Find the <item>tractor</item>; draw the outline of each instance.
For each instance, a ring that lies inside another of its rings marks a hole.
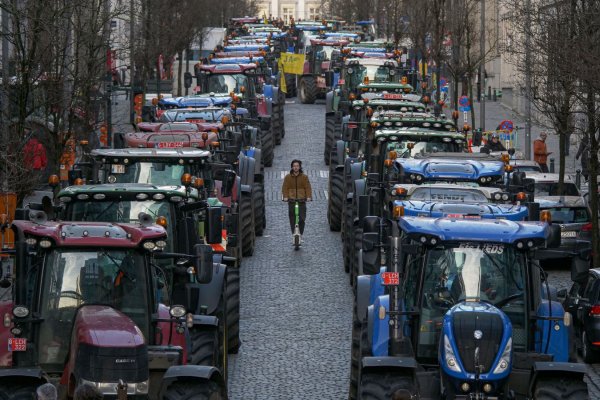
[[[377,257],[382,267],[381,274],[359,279],[354,321],[350,399],[389,399],[396,395],[422,399],[588,399],[588,390],[584,378],[586,371],[585,365],[570,362],[575,356],[571,341],[571,317],[555,299],[555,290],[549,286],[538,260],[540,255],[560,245],[560,227],[546,223],[552,217],[542,216],[543,222],[518,222],[503,220],[473,220],[446,218],[402,217],[393,221],[373,216],[366,219],[362,249],[363,257]],[[583,274],[590,260],[582,253],[574,258],[572,274]]]
[[[2,259],[2,269],[11,268],[2,276],[1,287],[9,291],[8,301],[2,302],[4,323],[0,334],[8,344],[0,350],[0,392],[6,400],[32,398],[37,387],[46,381],[57,385],[61,399],[71,399],[78,385],[92,384],[107,398],[160,400],[226,398],[226,370],[217,367],[227,357],[214,346],[219,334],[219,318],[189,309],[178,303],[167,276],[171,273],[181,274],[191,287],[211,281],[214,273],[222,273],[213,260],[210,246],[196,245],[192,255],[162,252],[166,242],[166,231],[160,226],[154,225],[150,216],[143,214],[138,217],[140,224],[123,224],[96,222],[48,222],[44,212],[29,210],[29,220],[14,220],[11,226],[15,239],[13,251],[14,269]],[[164,259],[178,259],[177,272],[171,272],[160,262]]]

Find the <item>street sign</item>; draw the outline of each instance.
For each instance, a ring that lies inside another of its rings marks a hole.
[[[470,111],[471,109],[471,107],[469,99],[467,96],[461,96],[458,101],[459,105],[459,110],[465,112]]]
[[[503,120],[498,126],[497,130],[504,130],[510,132],[508,133],[512,133],[514,126],[513,121],[509,120]]]

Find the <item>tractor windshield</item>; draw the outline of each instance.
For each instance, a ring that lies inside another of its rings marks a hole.
[[[148,279],[144,257],[141,253],[131,249],[118,250],[96,248],[94,249],[55,249],[46,257],[41,288],[40,317],[44,322],[40,325],[39,338],[39,363],[44,367],[60,366],[59,370],[62,370],[68,351],[74,321],[79,307],[87,305],[105,305],[110,306],[126,314],[139,328],[147,339],[149,335],[149,315],[151,311],[148,296]]]
[[[186,172],[191,172],[185,165],[175,164],[170,164],[162,162],[137,162],[129,165],[119,164],[114,164],[110,166],[109,172],[109,183],[134,183],[151,184],[161,186],[180,185],[182,175]]]
[[[235,94],[241,93],[241,86],[248,87],[248,79],[246,75],[242,74],[234,74],[230,75],[220,74],[212,74],[208,77],[207,84],[207,92],[222,93],[228,94],[232,92],[237,93]]]
[[[418,337],[418,347],[417,356],[426,359],[436,359],[438,351],[442,320],[447,311],[454,305],[464,301],[469,302],[483,301],[491,303],[502,310],[510,318],[513,325],[513,342],[517,349],[526,346],[525,270],[525,259],[523,253],[517,252],[513,247],[494,243],[460,243],[450,247],[440,247],[429,251],[425,257],[409,259],[409,276],[406,282],[406,302],[409,307],[421,306],[419,324],[415,333]],[[422,274],[420,291],[418,291],[420,274]]]
[[[388,142],[387,147],[387,151],[396,151],[398,155],[398,158],[411,158],[418,154],[445,152],[458,152],[462,150],[461,146],[457,143],[451,141],[447,138],[431,136],[433,137],[428,137],[412,138],[408,137],[404,138],[400,141]]]
[[[162,201],[146,200],[142,201],[136,200],[121,200],[117,201],[75,201],[68,204],[67,213],[67,219],[71,221],[117,222],[118,223],[140,223],[138,217],[141,212],[150,215],[154,221],[159,217],[165,217],[167,221],[167,226],[166,228],[169,239],[173,238],[173,227],[175,223],[173,203],[168,201]],[[167,240],[167,251],[172,251],[172,240]]]

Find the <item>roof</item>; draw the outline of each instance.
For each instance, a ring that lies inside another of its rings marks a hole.
[[[555,173],[547,173],[531,172],[527,172],[526,175],[527,178],[531,178],[535,180],[535,182],[558,182],[560,175]],[[575,183],[571,176],[565,174],[564,178],[564,182],[571,183]]]
[[[261,63],[264,61],[264,57],[260,56],[254,57],[236,57],[216,58],[212,58],[209,63],[222,66],[227,66],[228,70],[230,65],[241,64],[246,64],[254,62],[257,63]],[[233,69],[236,67],[232,67],[232,71]]]
[[[75,201],[79,200],[84,201],[109,201],[115,198],[133,200],[133,199],[141,201],[152,198],[154,194],[162,194],[167,197],[174,196],[198,198],[198,191],[192,187],[187,192],[185,186],[159,186],[150,184],[132,183],[117,183],[115,184],[77,185],[64,188],[58,193],[57,197],[72,197]],[[147,198],[136,198],[135,196],[140,193],[148,194]],[[105,194],[104,198],[95,198],[94,194]],[[81,194],[88,194],[89,198],[76,198]],[[152,200],[162,200],[159,197]]]
[[[504,173],[504,163],[500,161],[457,160],[437,158],[431,159],[397,158],[394,163],[397,168],[407,174],[419,174],[426,180],[464,180],[475,181],[482,177],[501,177]],[[493,179],[494,182],[498,179]]]
[[[258,67],[254,64],[243,64],[229,63],[227,64],[223,64],[215,65],[217,64],[206,65],[202,65],[199,67],[199,71],[204,71],[210,73],[219,74],[243,73],[249,70],[255,69]]]
[[[231,97],[229,95],[221,97],[211,96],[208,94],[202,94],[200,95],[195,95],[179,97],[167,98],[160,100],[158,105],[169,106],[173,106],[181,108],[188,107],[201,107],[203,108],[228,106],[232,101]]]
[[[441,241],[491,242],[511,244],[518,240],[535,239],[546,239],[550,236],[549,227],[546,223],[538,222],[517,222],[500,219],[488,220],[484,219],[480,220],[470,220],[446,218],[402,217],[398,223],[400,228],[409,234],[419,235],[420,234],[437,236]]]
[[[162,238],[166,238],[166,232],[164,228],[158,225],[152,225],[145,227],[135,224],[92,222],[47,222],[43,224],[37,224],[30,221],[13,221],[13,225],[28,235],[53,239],[54,244],[58,246],[80,247],[84,246],[99,247],[114,247],[133,248],[138,246],[144,241]]]
[[[135,161],[144,161],[144,159],[167,159],[172,160],[179,159],[183,159],[187,160],[192,159],[209,159],[212,154],[208,151],[190,148],[164,149],[140,148],[128,148],[126,149],[96,149],[91,151],[91,155],[97,159],[107,159],[104,161],[114,161],[109,159],[119,158],[116,162],[122,162],[125,158],[134,160]]]
[[[393,204],[404,206],[405,212],[405,216],[420,217],[430,217],[435,218],[450,217],[458,219],[507,219],[513,221],[523,221],[528,217],[529,211],[527,207],[518,205],[510,205],[490,203],[468,203],[445,201],[425,201],[403,200],[396,200]]]
[[[425,113],[399,113],[397,112],[391,115],[389,114],[374,114],[370,121],[376,122],[385,127],[390,127],[394,126],[398,127],[405,126],[422,126],[422,127],[434,130],[439,130],[456,131],[456,126],[453,121],[444,119],[438,118],[431,114]]]
[[[560,207],[587,207],[587,204],[584,198],[580,196],[536,196],[535,201],[540,204],[540,209]]]
[[[248,51],[252,51],[269,50],[270,46],[266,44],[240,44],[238,45],[229,45],[224,47],[224,52],[226,53],[231,52]]]
[[[461,133],[448,131],[437,131],[426,128],[416,127],[405,128],[401,127],[399,128],[388,128],[380,129],[375,132],[375,138],[382,138],[383,139],[388,138],[392,140],[398,140],[399,136],[428,137],[450,138],[456,141],[458,140],[463,141],[465,136]]]

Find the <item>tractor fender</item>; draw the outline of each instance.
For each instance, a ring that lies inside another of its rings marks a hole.
[[[20,368],[0,369],[0,381],[7,379],[23,378],[40,381],[40,384],[44,383],[49,381],[48,377],[42,369],[38,367],[30,367],[28,368]]]
[[[254,164],[254,174],[257,175],[261,174],[261,168],[262,150],[258,148],[254,147],[253,148],[254,152],[253,157],[255,161]]]
[[[250,185],[246,185],[242,184],[241,187],[241,192],[243,193],[247,193],[247,194],[251,193],[252,186]]]
[[[215,381],[220,387],[224,389],[225,383],[222,375],[218,368],[213,366],[187,365],[170,366],[164,374],[161,382],[159,398],[164,398],[166,390],[171,384],[179,380],[209,381]]]
[[[241,178],[242,185],[247,185],[251,186],[254,182],[255,164],[256,160],[254,158],[246,156],[240,153],[239,160],[239,174]]]
[[[370,303],[370,289],[372,276],[366,275],[359,275],[357,278],[356,294],[357,310],[357,318],[361,323],[366,322],[368,308]],[[362,253],[362,250],[359,251]]]
[[[354,181],[360,179],[362,176],[363,164],[362,162],[356,163],[351,164],[350,170],[351,178]]]
[[[338,140],[335,145],[335,149],[337,156],[338,164],[335,169],[337,169],[341,167],[342,171],[344,169],[345,149],[345,142],[341,140]]]
[[[272,97],[271,95],[272,100],[272,104],[279,104],[279,88],[275,86],[270,85],[272,88]]]
[[[572,378],[583,380],[586,374],[587,367],[586,364],[581,363],[559,362],[543,362],[534,362],[534,364],[531,371],[529,393],[529,397],[533,399],[533,395],[538,379],[557,376],[568,376]]]
[[[275,100],[273,86],[269,84],[265,84],[264,86],[263,84],[263,93],[266,98],[270,98],[273,103]]]
[[[366,183],[364,179],[356,179],[354,182],[354,193],[357,195],[366,195]]]
[[[369,348],[372,348],[373,335],[373,331],[375,322],[375,308],[373,304],[369,304],[367,308],[367,323],[368,339],[368,343],[367,343]]]
[[[331,115],[334,113],[333,104],[334,95],[333,91],[328,91],[330,92],[327,92],[325,97],[326,109],[326,115]]]
[[[219,263],[213,263],[213,277],[210,282],[203,284],[194,284],[194,286],[198,287],[198,305],[202,305],[207,307],[207,315],[213,315],[218,306],[219,300],[221,299],[221,295],[224,289],[224,285],[226,270],[226,265]]]
[[[346,202],[349,207],[352,207],[352,204],[354,196],[354,192],[348,192],[346,195]]]

